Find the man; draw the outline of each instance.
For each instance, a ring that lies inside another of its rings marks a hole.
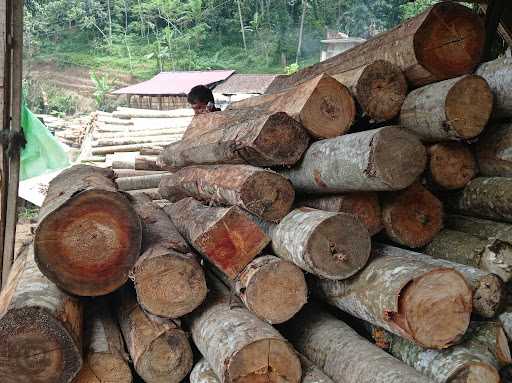
[[[220,111],[220,109],[215,107],[215,103],[213,95],[211,90],[207,87],[203,85],[198,85],[191,89],[187,96],[187,100],[196,115],[206,113]]]

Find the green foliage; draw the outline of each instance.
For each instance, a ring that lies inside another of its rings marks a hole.
[[[91,71],[90,76],[95,86],[94,96],[96,102],[97,108],[101,110],[105,110],[106,104],[105,102],[107,94],[113,90],[113,81],[110,80],[107,75],[100,75],[93,71]]]
[[[78,108],[78,101],[75,96],[43,81],[34,81],[29,78],[24,80],[23,85],[25,99],[32,112],[37,113],[52,114],[60,116],[75,114]]]
[[[293,63],[285,67],[285,72],[288,76],[289,75],[296,73],[299,69],[299,64],[297,63]]]

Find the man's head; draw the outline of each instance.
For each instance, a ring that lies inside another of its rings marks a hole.
[[[214,103],[214,98],[211,90],[207,87],[203,85],[199,85],[192,88],[187,97],[188,102],[191,106],[196,114],[200,114],[208,112],[208,103]]]

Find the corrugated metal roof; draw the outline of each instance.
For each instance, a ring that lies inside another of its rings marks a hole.
[[[248,94],[264,94],[276,76],[267,74],[260,75],[256,74],[234,74],[221,84],[215,88],[215,93],[227,94],[226,95],[243,93]]]
[[[211,71],[162,72],[149,80],[114,91],[113,94],[151,95],[186,95],[194,86],[201,85],[210,86],[214,84],[225,80],[235,72],[234,70],[215,70]]]

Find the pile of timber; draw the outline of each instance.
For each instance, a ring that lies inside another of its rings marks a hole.
[[[83,115],[63,118],[50,115],[36,115],[46,126],[52,134],[59,139],[59,141],[73,148],[79,149],[81,146],[84,138],[91,129],[91,128],[95,123],[96,116],[94,113],[90,115]]]
[[[225,111],[195,116],[181,138],[161,148],[137,149],[136,156],[104,154],[112,168],[77,164],[52,180],[40,214],[33,243],[24,247],[16,259],[0,301],[0,382],[144,382],[241,383],[258,382],[303,383],[498,383],[510,375],[512,328],[512,226],[512,167],[509,156],[512,114],[512,66],[509,58],[479,65],[483,46],[482,21],[466,7],[443,1],[415,18],[340,55],[292,75],[277,77],[269,94],[231,104]],[[155,120],[165,121],[164,112],[119,111],[110,116],[98,115],[113,132],[93,131],[94,142],[109,145],[118,141],[117,131],[129,131],[137,113],[150,113]]]

